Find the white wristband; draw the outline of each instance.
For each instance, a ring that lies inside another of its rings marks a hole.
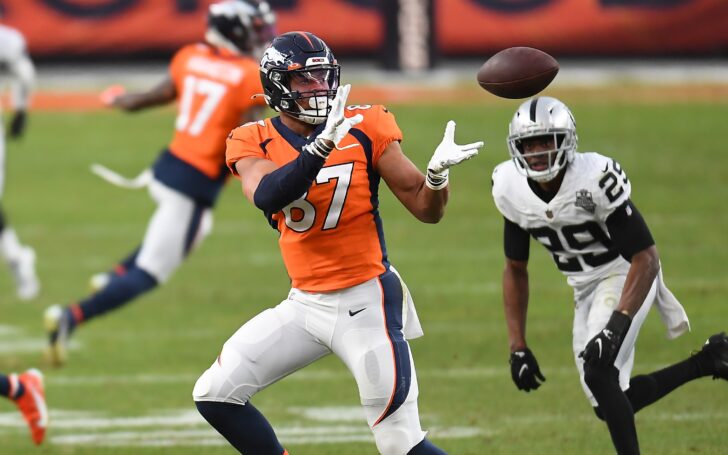
[[[449,176],[449,170],[445,170],[437,175],[428,169],[426,175],[426,179],[425,183],[427,187],[434,191],[438,191],[444,189],[448,184]]]

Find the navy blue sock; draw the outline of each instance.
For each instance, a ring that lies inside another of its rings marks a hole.
[[[10,385],[9,378],[5,375],[0,375],[0,395],[2,396],[9,397],[10,391]]]
[[[446,455],[446,452],[436,446],[426,439],[423,439],[420,443],[413,447],[408,453],[408,455]]]
[[[116,266],[112,271],[112,275],[116,276],[120,276],[126,273],[134,267],[136,259],[141,248],[141,246],[139,246],[130,254],[123,260],[119,262]]]
[[[10,394],[10,378],[6,375],[0,375],[0,396],[4,396],[11,399],[15,399],[23,395],[25,391],[24,387],[19,381],[17,385],[19,387],[11,398]]]
[[[212,426],[234,447],[241,453],[247,455],[280,455],[284,454],[284,449],[279,442],[271,425],[261,413],[249,402],[244,405],[239,405],[230,403],[198,401],[196,405],[199,412],[207,421]]]
[[[78,307],[80,308],[83,319],[79,320],[78,315],[74,314],[72,320],[74,325],[80,322],[84,322],[107,312],[115,309],[129,302],[138,296],[152,289],[158,285],[157,280],[145,271],[139,268],[134,266],[123,275],[114,277],[107,286],[79,303]]]

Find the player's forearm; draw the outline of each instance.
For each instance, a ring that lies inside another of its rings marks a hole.
[[[131,93],[122,95],[116,98],[113,103],[115,106],[126,111],[132,112],[151,107],[169,103],[174,97],[171,98],[166,94],[150,92],[148,93]]]
[[[30,96],[35,80],[35,70],[33,65],[29,58],[24,57],[19,59],[12,65],[11,71],[15,79],[11,91],[11,99],[12,105],[15,110],[26,110],[29,103]]]
[[[415,215],[420,221],[427,223],[437,223],[444,217],[445,209],[449,196],[449,188],[447,187],[437,190],[432,190],[423,184],[418,194],[418,209]]]
[[[511,352],[523,349],[527,346],[526,341],[526,322],[529,293],[527,272],[506,266],[503,276],[503,289],[504,309],[509,338],[509,344]]]
[[[254,190],[253,201],[255,205],[265,213],[275,213],[303,195],[310,187],[325,162],[326,159],[303,150],[296,159],[264,176]],[[241,175],[244,181],[246,177]]]
[[[641,251],[633,256],[622,293],[619,304],[616,310],[624,313],[632,317],[636,314],[644,301],[660,269],[659,258],[656,247],[654,245]]]
[[[113,105],[124,110],[132,112],[146,108],[156,106],[167,104],[176,99],[177,94],[175,85],[171,78],[167,77],[155,87],[148,91],[140,93],[128,93],[117,96],[113,101]]]

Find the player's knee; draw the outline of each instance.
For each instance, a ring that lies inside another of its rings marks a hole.
[[[223,402],[237,404],[244,404],[249,400],[253,393],[252,389],[241,386],[236,386],[221,368],[217,368],[214,366],[207,370],[200,376],[196,382],[192,392],[192,397],[195,402],[206,401]]]
[[[619,383],[618,378],[619,372],[615,367],[611,366],[606,368],[602,367],[596,367],[588,365],[584,365],[584,381],[596,398],[603,395],[603,394],[616,388],[619,389]]]
[[[593,408],[593,409],[597,418],[603,421],[605,421],[603,414],[600,409],[599,406],[597,406]]]
[[[404,429],[392,428],[384,428],[379,431],[375,430],[374,435],[377,448],[382,455],[406,455],[410,450],[419,441],[412,441],[412,435]]]

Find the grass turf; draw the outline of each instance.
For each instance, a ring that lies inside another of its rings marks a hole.
[[[9,146],[8,183],[2,206],[22,240],[36,247],[43,292],[37,302],[16,302],[9,275],[0,273],[0,372],[10,372],[37,365],[44,367],[53,420],[47,444],[31,453],[66,454],[234,453],[230,447],[204,444],[215,439],[206,426],[185,421],[172,424],[139,418],[195,413],[190,397],[195,378],[213,361],[224,341],[246,320],[285,297],[289,284],[276,246],[276,233],[243,197],[236,181],[230,182],[217,207],[213,235],[189,259],[168,284],[119,311],[94,321],[76,334],[68,366],[57,371],[44,366],[40,351],[42,310],[51,303],[65,303],[84,296],[90,274],[107,269],[138,245],[154,205],[144,193],[113,188],[88,172],[89,163],[98,162],[131,176],[149,164],[169,139],[173,122],[171,110],[160,110],[131,116],[109,112],[33,114],[26,138]],[[383,187],[380,195],[389,256],[411,288],[427,336],[412,343],[420,384],[420,408],[424,428],[433,428],[432,440],[452,454],[613,454],[606,427],[594,417],[580,389],[570,350],[572,300],[570,290],[542,247],[532,247],[528,340],[548,380],[535,394],[516,391],[507,366],[508,348],[501,303],[500,278],[502,267],[501,220],[490,198],[490,174],[494,165],[506,159],[505,136],[515,102],[487,106],[390,106],[405,134],[404,151],[423,169],[450,118],[457,120],[456,139],[460,144],[485,138],[486,146],[479,156],[452,171],[451,198],[445,220],[433,226],[418,223]],[[651,314],[638,340],[635,373],[643,373],[684,358],[712,333],[727,329],[728,249],[723,242],[728,231],[728,161],[721,132],[728,114],[727,103],[638,104],[566,99],[576,116],[581,151],[596,151],[617,158],[632,180],[634,201],[645,217],[658,244],[667,283],[690,314],[694,332],[668,343],[657,315]],[[376,454],[363,420],[314,420],[303,409],[330,407],[343,412],[359,404],[355,384],[338,360],[330,356],[260,393],[253,401],[271,420],[292,455]],[[704,379],[691,383],[636,416],[643,453],[677,454],[724,454],[728,445],[728,384]],[[9,403],[0,406],[0,444],[3,454],[30,454],[32,448]],[[455,438],[437,437],[457,428],[477,429],[478,435]],[[334,442],[344,434],[356,441]]]

